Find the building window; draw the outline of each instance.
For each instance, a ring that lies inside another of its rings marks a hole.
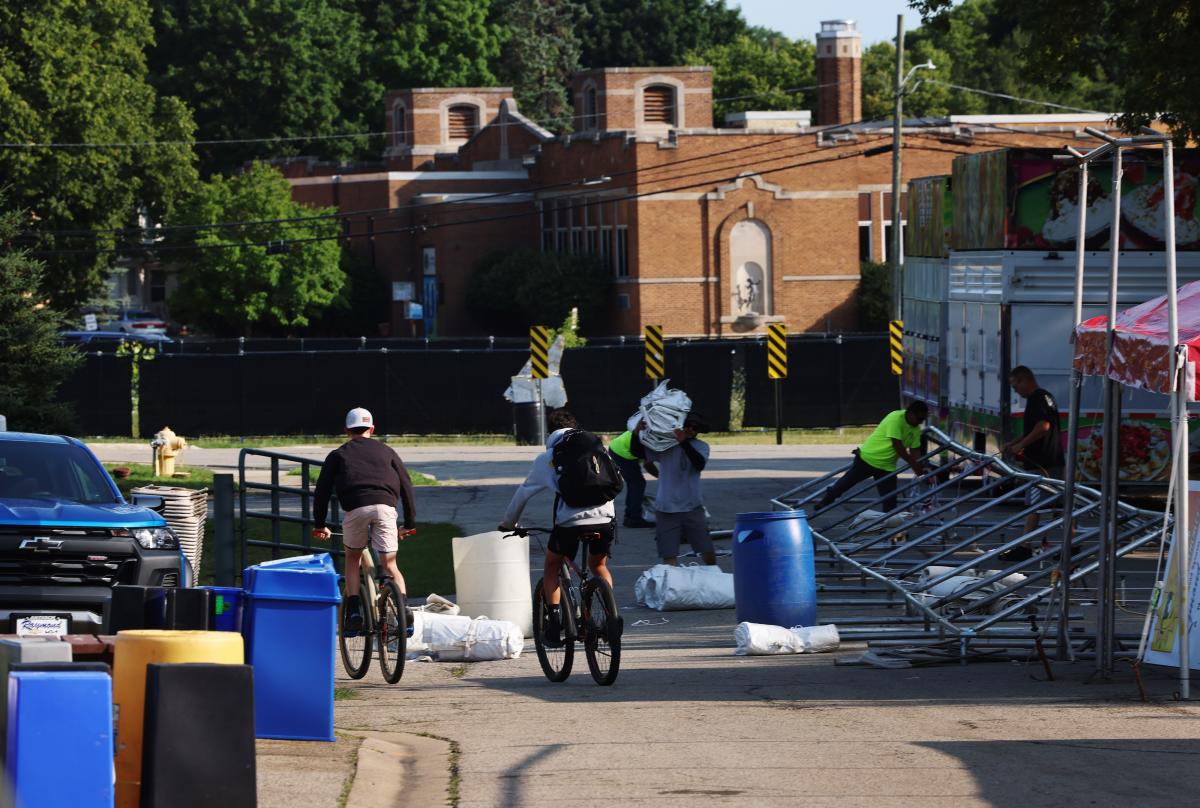
[[[628,230],[626,226],[622,225],[617,227],[616,234],[616,255],[615,266],[616,276],[623,278],[629,276],[628,238]]]
[[[594,86],[590,86],[585,89],[584,96],[585,117],[584,122],[584,128],[589,129],[594,129],[599,128],[597,100],[597,91]]]
[[[448,136],[451,141],[470,139],[478,129],[478,110],[476,106],[463,104],[450,107],[448,111]]]
[[[893,258],[893,247],[892,224],[890,220],[884,222],[885,258],[885,262],[891,262]],[[903,240],[905,236],[906,220],[901,220],[901,241],[903,245]],[[903,246],[902,247],[902,255],[903,253]]]
[[[618,310],[623,311],[631,310],[630,296],[626,293],[619,293],[616,297],[616,306]]]
[[[871,221],[858,221],[859,258],[860,262],[872,261],[871,240]]]
[[[393,111],[393,145],[400,146],[407,144],[407,121],[406,110],[403,105],[397,105]]]
[[[673,126],[676,122],[676,110],[675,91],[673,87],[666,85],[652,85],[645,88],[643,92],[643,121],[647,124],[663,124]]]
[[[149,274],[149,303],[161,303],[166,301],[166,272],[163,270],[151,270]]]

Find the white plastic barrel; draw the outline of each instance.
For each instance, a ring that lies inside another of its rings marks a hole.
[[[528,538],[519,536],[504,537],[498,530],[465,537],[454,537],[452,541],[453,558],[456,586],[456,599],[461,614],[473,617],[486,616],[495,620],[506,620],[516,624],[527,638],[532,636],[532,605]]]

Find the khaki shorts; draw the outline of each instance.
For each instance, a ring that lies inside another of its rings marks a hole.
[[[343,546],[350,549],[361,550],[366,548],[369,542],[379,553],[396,553],[398,548],[397,510],[389,505],[368,505],[345,512],[342,523],[343,533]]]

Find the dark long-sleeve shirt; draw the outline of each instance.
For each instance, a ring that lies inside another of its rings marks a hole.
[[[316,484],[313,503],[315,528],[325,528],[330,496],[335,493],[343,512],[368,505],[382,504],[395,507],[399,503],[403,508],[405,529],[415,527],[415,506],[411,480],[406,468],[394,450],[384,444],[369,438],[353,438],[329,454],[322,467]]]

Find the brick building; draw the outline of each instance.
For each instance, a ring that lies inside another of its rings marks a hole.
[[[861,40],[852,21],[829,21],[817,36],[818,94],[815,121],[809,111],[740,113],[714,127],[711,67],[603,68],[578,73],[571,84],[576,131],[558,137],[520,114],[509,88],[449,88],[396,90],[385,99],[389,144],[377,165],[337,166],[296,159],[283,164],[299,200],[355,213],[347,227],[353,246],[393,283],[392,334],[480,334],[465,305],[468,280],[479,261],[493,251],[523,248],[594,254],[611,270],[613,283],[606,321],[583,324],[591,334],[639,334],[644,323],[660,323],[670,335],[760,334],[769,322],[786,322],[792,331],[856,328],[860,261],[885,261],[890,252],[891,122],[861,122]],[[903,178],[949,173],[954,155],[1009,146],[1056,146],[1084,138],[1083,126],[1105,126],[1105,115],[957,116],[904,123]],[[421,303],[423,322],[410,319],[410,300]]]

